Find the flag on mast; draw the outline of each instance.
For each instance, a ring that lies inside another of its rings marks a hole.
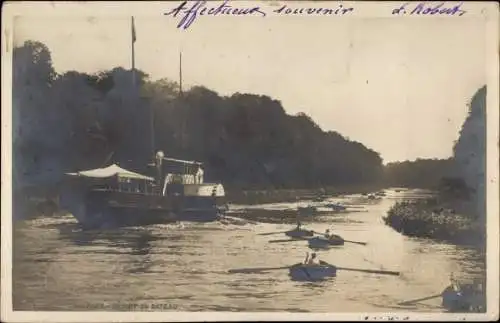
[[[134,21],[134,17],[132,16],[131,24],[132,32],[132,42],[135,43],[136,39],[136,34]]]

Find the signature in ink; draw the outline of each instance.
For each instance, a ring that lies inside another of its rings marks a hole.
[[[445,2],[435,5],[427,4],[423,2],[418,3],[416,6],[409,6],[409,1],[398,8],[394,9],[392,12],[393,15],[406,15],[409,11],[409,15],[453,15],[463,16],[466,12],[465,10],[461,9],[463,2],[460,3],[453,6],[445,6]],[[414,7],[412,9],[408,7]]]
[[[184,1],[177,7],[168,12],[164,13],[165,16],[177,17],[182,12],[184,14],[176,27],[185,29],[189,28],[198,16],[209,15],[213,16],[222,15],[252,15],[259,14],[265,18],[266,13],[261,10],[259,6],[248,8],[237,8],[227,4],[229,0],[224,0],[222,4],[210,8],[206,6],[207,1],[203,0],[195,1],[191,8],[188,8],[188,1]]]

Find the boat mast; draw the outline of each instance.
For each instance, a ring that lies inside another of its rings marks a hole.
[[[135,59],[135,48],[136,34],[135,29],[134,18],[132,15],[131,20],[131,55],[132,75],[132,85],[135,93],[136,86],[136,82]]]
[[[179,85],[178,100],[181,104],[182,111],[181,116],[182,116],[181,135],[181,145],[182,151],[186,149],[185,139],[186,117],[186,112],[185,106],[181,103],[183,103],[183,99],[182,78],[182,51],[180,51],[179,54]]]
[[[131,18],[131,57],[132,61],[131,66],[132,64],[132,84],[133,88],[134,100],[138,98],[138,90],[136,82],[135,56],[135,52],[136,32],[135,28],[134,15]],[[154,162],[156,157],[155,152],[155,146],[154,123],[154,110],[152,105],[150,105],[150,131],[151,149],[152,159]]]
[[[182,51],[180,51],[179,54],[179,96],[182,96],[183,92],[182,87]]]

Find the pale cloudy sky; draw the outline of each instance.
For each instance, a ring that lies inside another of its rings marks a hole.
[[[136,49],[136,66],[150,75],[152,79],[166,77],[177,80],[179,49],[183,52],[183,79],[185,85],[203,85],[223,95],[230,95],[235,92],[245,92],[268,95],[281,101],[287,113],[306,112],[325,130],[334,130],[381,153],[384,162],[420,158],[443,158],[451,155],[452,146],[466,115],[468,101],[477,89],[486,83],[485,22],[477,18],[449,19],[432,18],[420,19],[363,18],[301,17],[223,17],[201,17],[187,30],[175,29],[177,21],[169,17],[138,14],[135,19],[137,36]],[[119,66],[130,68],[130,17],[119,16],[93,17],[18,17],[14,26],[14,43],[19,44],[27,40],[41,41],[50,48],[55,68],[59,72],[74,70],[90,73]]]

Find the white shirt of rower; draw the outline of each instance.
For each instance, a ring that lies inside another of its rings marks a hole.
[[[308,253],[304,262],[307,265],[320,265],[320,263],[318,257],[315,255],[311,255],[310,258]]]

